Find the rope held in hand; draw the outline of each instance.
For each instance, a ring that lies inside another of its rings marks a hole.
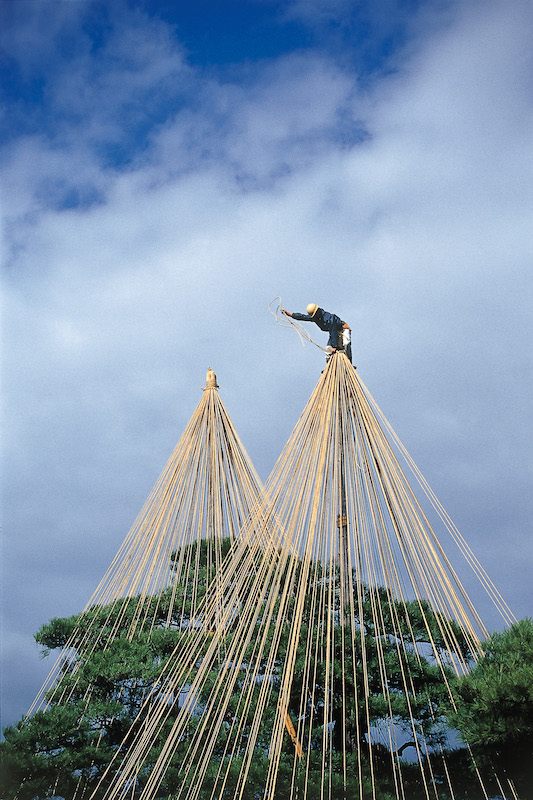
[[[299,336],[303,347],[305,347],[305,341],[307,341],[314,345],[327,354],[328,350],[320,345],[312,339],[307,331],[298,322],[294,320],[282,311],[281,297],[275,297],[269,304],[269,311],[274,317],[277,324],[283,327],[292,328]],[[274,309],[272,308],[275,303],[277,304]]]

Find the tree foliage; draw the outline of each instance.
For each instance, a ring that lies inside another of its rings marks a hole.
[[[506,631],[494,633],[483,645],[483,655],[468,675],[457,681],[455,687],[456,709],[448,712],[449,723],[459,730],[463,739],[472,749],[481,768],[493,768],[498,772],[511,778],[524,798],[533,785],[533,622],[529,617],[518,622]]]
[[[174,589],[170,588],[143,606],[143,621],[136,620],[139,605],[135,597],[125,598],[107,606],[95,606],[82,615],[52,619],[34,635],[45,657],[55,650],[66,653],[56,685],[47,693],[48,707],[4,730],[5,740],[0,746],[2,760],[1,797],[23,800],[56,796],[70,798],[79,786],[95,786],[102,778],[113,758],[125,750],[143,720],[141,709],[190,620],[196,600],[204,595],[214,576],[214,566],[208,567],[207,549],[204,544],[199,555],[203,565],[196,577],[195,586],[188,580]],[[154,760],[158,754],[157,744],[152,755]],[[228,550],[228,540],[223,542],[223,550]],[[197,544],[188,546],[195,552]]]
[[[49,621],[35,636],[45,653],[63,649],[67,643],[76,657],[65,659],[58,690],[50,690],[48,707],[5,731],[5,741],[1,746],[3,762],[1,796],[5,799],[31,800],[48,797],[72,798],[81,786],[89,792],[100,782],[102,793],[144,720],[144,705],[177,642],[194,634],[190,627],[194,604],[209,591],[215,574],[204,543],[197,554],[202,566],[194,586],[189,580],[153,599],[142,624],[134,625],[138,606],[134,598],[125,598],[110,606],[95,607],[83,615]],[[447,692],[434,658],[422,655],[430,634],[435,650],[444,654],[446,645],[438,617],[426,603],[398,603],[384,591],[359,587],[359,620],[354,621],[361,634],[349,643],[340,635],[333,636],[333,725],[329,729],[331,795],[339,800],[357,796],[390,800],[397,797],[389,750],[383,745],[373,747],[375,796],[371,787],[369,728],[390,723],[390,710],[383,697],[384,664],[395,726],[406,731],[405,745],[422,730],[426,741],[442,744]],[[270,704],[265,708],[246,785],[246,797],[260,797],[268,767],[269,743],[288,644],[288,628],[283,633],[269,676],[273,688]],[[326,698],[326,679],[322,656],[318,652],[311,672],[306,671],[306,654],[303,643],[297,653],[288,711],[294,717],[302,712],[301,698],[312,673],[314,703],[305,704],[304,715],[318,714]],[[217,739],[201,799],[210,795],[220,761],[225,758],[227,732],[239,713],[241,692],[246,680],[246,663],[254,642],[243,662]],[[435,789],[442,800],[450,797],[445,776],[452,762],[455,775],[460,774],[469,800],[484,796],[466,768],[464,752],[447,754],[448,764],[435,755],[432,766]],[[308,773],[301,769],[295,778],[297,786],[306,783],[308,800],[321,797],[323,729],[307,726],[313,739],[301,743],[310,752]],[[188,728],[179,744],[160,788],[160,797],[170,796],[183,781],[180,769],[185,752],[197,733],[199,715],[192,711]],[[288,735],[284,737],[275,797],[288,798],[294,769],[294,745]],[[179,698],[173,698],[174,706],[138,777],[137,790],[141,791],[179,709]],[[402,756],[402,778],[412,800],[427,797],[418,766]],[[223,797],[232,798],[240,767],[238,756],[231,765]],[[359,697],[360,709],[346,704],[346,696],[356,697],[353,684],[367,681],[368,698]],[[307,602],[302,615],[301,641],[305,641],[308,627],[318,624]],[[378,598],[386,635],[376,630],[370,607]],[[197,707],[201,709],[218,675],[215,668],[202,688]],[[468,648],[457,625],[453,633],[468,658]],[[341,670],[341,664],[355,659],[355,673]],[[341,626],[341,609],[335,609],[334,628]],[[342,776],[343,752],[348,765],[347,783]],[[94,634],[88,647],[84,632],[89,625]],[[230,628],[222,645],[230,643],[234,631]],[[404,674],[409,674],[410,690],[405,692]],[[312,580],[330,580],[316,571]],[[410,634],[398,645],[407,628]],[[463,692],[472,684],[461,683]],[[243,726],[244,738],[250,729]]]

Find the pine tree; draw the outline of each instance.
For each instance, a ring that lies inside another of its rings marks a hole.
[[[153,599],[144,625],[138,626],[134,637],[128,635],[137,605],[134,598],[91,609],[91,627],[101,632],[89,650],[72,640],[72,632],[79,628],[79,617],[51,620],[35,636],[45,653],[61,650],[68,641],[78,652],[64,664],[66,673],[61,675],[61,695],[51,691],[51,705],[17,726],[6,729],[3,750],[3,798],[25,800],[48,797],[73,797],[82,789],[103,791],[112,779],[119,757],[142,727],[151,703],[166,702],[178,710],[183,697],[161,697],[159,679],[175,649],[197,635],[203,617],[186,613],[193,603],[192,582],[188,580]],[[446,692],[440,670],[422,653],[427,643],[428,619],[436,647],[445,654],[438,616],[426,604],[393,602],[383,588],[379,598],[388,635],[384,637],[372,629],[369,604],[376,601],[367,588],[354,586],[362,594],[361,619],[364,625],[364,652],[361,639],[357,646],[357,670],[348,683],[341,664],[353,657],[351,640],[342,638],[343,613],[341,608],[334,609],[336,651],[333,655],[335,695],[331,731],[304,725],[304,730],[313,730],[312,740],[297,742],[302,749],[309,752],[310,768],[296,777],[296,786],[308,785],[308,798],[320,797],[322,754],[325,737],[332,752],[332,797],[348,798],[360,791],[358,773],[363,775],[362,797],[371,797],[372,776],[381,800],[395,797],[390,751],[382,744],[379,775],[371,776],[368,729],[354,721],[368,718],[374,728],[389,719],[390,709],[384,704],[380,663],[386,662],[386,673],[394,704],[393,712],[398,731],[405,731],[402,755],[415,746],[412,721],[438,749],[446,732],[442,712]],[[247,682],[247,657],[236,667],[239,671],[200,797],[209,798],[220,764],[227,758],[225,733],[235,724],[242,724],[241,738],[245,740],[254,717],[254,707],[263,679],[273,682],[273,691],[263,715],[246,784],[247,796],[259,798],[269,766],[268,748],[279,696],[280,677],[287,648],[287,625],[271,665],[263,658],[247,714],[242,713],[241,694]],[[320,716],[325,694],[325,658],[320,652],[310,658],[304,647],[306,629],[323,623],[308,601],[302,615],[302,643],[298,648],[287,715],[292,718],[307,693],[306,714]],[[190,723],[175,752],[157,796],[169,796],[182,783],[180,768],[184,755],[199,732],[200,713],[218,676],[216,667],[204,683],[190,715]],[[215,566],[208,563],[208,546],[188,545],[190,552],[174,554],[200,565],[194,603],[200,607],[213,581]],[[287,731],[284,739],[275,796],[288,797],[293,776],[295,744]],[[369,684],[369,714],[357,708],[345,719],[346,697],[354,696],[351,680],[364,681],[366,673]],[[140,792],[163,745],[175,714],[170,713],[137,779],[135,795]],[[239,757],[233,758],[222,797],[232,798],[241,764]],[[403,769],[405,783],[417,797],[420,772],[405,758]],[[341,753],[346,748],[353,768],[347,782],[342,780]],[[181,592],[180,617],[168,617],[172,593]],[[397,625],[408,627],[414,644],[410,649],[398,646],[404,639]],[[412,689],[408,698],[402,690],[404,672],[409,671]],[[230,645],[236,621],[220,644],[222,650]],[[317,572],[312,577],[324,584],[337,578]],[[468,647],[457,625],[455,632],[468,658]],[[222,542],[223,553],[231,547],[229,538]],[[252,634],[248,650],[250,659],[255,639]],[[357,764],[361,760],[368,766],[360,773]],[[267,635],[274,636],[274,621]],[[114,640],[103,647],[112,632]],[[444,787],[439,797],[447,797]]]

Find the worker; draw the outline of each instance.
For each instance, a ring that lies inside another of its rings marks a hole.
[[[312,303],[307,306],[307,314],[303,314],[296,312],[292,313],[282,308],[282,313],[299,321],[307,321],[314,322],[320,329],[329,333],[327,348],[326,363],[339,346],[339,337],[342,333],[342,348],[352,363],[351,340],[351,330],[347,323],[340,319],[337,315],[330,313],[319,307],[316,304]]]

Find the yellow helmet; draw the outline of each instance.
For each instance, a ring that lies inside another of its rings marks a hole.
[[[315,316],[314,315],[318,309],[317,305],[313,303],[312,303],[307,306],[307,314],[311,316]]]

